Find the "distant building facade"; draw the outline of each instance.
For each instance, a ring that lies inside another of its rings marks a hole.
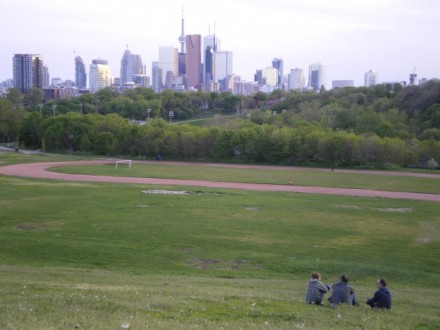
[[[13,83],[14,87],[18,89],[23,93],[25,93],[29,90],[34,87],[39,88],[43,88],[44,70],[43,58],[41,55],[31,54],[15,54],[13,58]]]
[[[354,81],[352,80],[333,80],[332,83],[332,88],[336,88],[353,87],[354,85]]]
[[[373,86],[379,83],[379,75],[378,73],[373,71],[374,70],[370,70],[364,74],[364,86],[367,87]]]
[[[219,40],[215,34],[211,34],[203,37],[203,82],[207,82],[214,81],[215,77],[215,53],[220,50],[219,45]]]
[[[326,70],[325,66],[321,63],[314,63],[309,66],[309,75],[308,86],[311,90],[315,91],[319,91],[322,87],[326,88]]]
[[[178,75],[178,49],[171,46],[162,46],[160,47],[159,48],[159,59],[158,64],[159,66],[162,70],[162,82],[166,82],[166,77],[169,72],[171,72],[173,76]]]
[[[272,61],[272,67],[276,69],[277,69],[277,86],[281,88],[283,84],[283,59],[281,58],[274,58]]]
[[[291,90],[296,90],[300,91],[304,90],[305,86],[305,78],[304,74],[303,69],[295,68],[296,69],[291,69],[290,73],[288,76],[288,89]]]
[[[85,64],[81,57],[76,55],[75,60],[75,83],[78,89],[85,89],[87,86],[87,76],[86,71]]]
[[[132,76],[134,75],[145,74],[143,65],[142,60],[140,55],[133,54],[128,50],[126,50],[123,55],[121,61],[121,65],[120,74],[121,84],[124,84],[128,82],[132,82]]]
[[[201,51],[201,35],[186,35],[186,73],[187,89],[201,89],[202,72]]]
[[[49,68],[47,66],[43,66],[43,88],[49,88],[50,75],[49,74]]]
[[[94,93],[104,88],[112,86],[112,77],[111,70],[108,64],[108,60],[94,59],[91,64],[89,70],[89,87],[91,92]]]
[[[214,82],[220,82],[222,81],[233,73],[233,53],[230,51],[218,51],[214,53],[214,59],[215,63],[214,70]],[[225,84],[221,84],[220,89],[226,88]]]
[[[161,93],[163,89],[162,73],[162,69],[160,66],[158,61],[154,61],[156,62],[152,62],[152,86],[153,90],[157,93]]]

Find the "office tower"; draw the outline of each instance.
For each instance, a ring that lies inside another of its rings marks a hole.
[[[219,40],[215,34],[211,34],[204,37],[203,40],[203,82],[213,81],[215,76],[214,72],[215,70],[215,59],[214,57],[216,52],[220,50],[219,45]]]
[[[13,58],[13,83],[15,88],[19,89],[22,93],[26,93],[30,89],[34,87],[39,88],[43,88],[44,71],[43,58],[41,55],[29,54],[15,54]]]
[[[274,58],[272,62],[272,67],[277,69],[278,70],[277,75],[277,84],[275,84],[279,87],[282,87],[283,83],[283,59],[279,58]]]
[[[181,34],[178,39],[180,44],[180,51],[178,54],[178,74],[181,75],[185,75],[186,73],[186,56],[185,51],[186,37],[184,31],[184,25],[183,6],[182,8],[181,29]]]
[[[364,79],[364,83],[365,87],[369,87],[378,84],[379,75],[378,73],[373,71],[374,70],[369,70],[369,71],[365,73]]]
[[[80,56],[76,56],[75,59],[75,83],[78,89],[85,89],[87,85],[87,76],[84,62]]]
[[[304,89],[305,85],[305,79],[303,70],[298,68],[294,68],[296,69],[291,69],[290,73],[288,76],[288,89],[291,90],[297,90],[301,91]]]
[[[263,85],[264,83],[263,79],[262,70],[256,70],[256,72],[254,76],[254,81],[257,82],[258,85]]]
[[[414,68],[413,73],[412,72],[409,76],[409,85],[411,86],[416,85],[418,84],[417,77],[416,68]]]
[[[268,67],[263,69],[262,70],[262,77],[263,85],[272,86],[274,87],[277,86],[278,82],[278,69],[277,69],[273,67]]]
[[[233,74],[233,53],[230,51],[217,51],[214,55],[215,67],[214,72],[215,76],[215,81],[218,82],[224,79],[229,75]]]
[[[199,89],[201,86],[202,73],[201,52],[201,35],[186,35],[186,70],[187,88],[192,88]]]
[[[153,90],[157,93],[161,93],[162,89],[163,91],[162,71],[162,70],[159,65],[159,62],[155,61],[156,62],[152,62],[152,86]]]
[[[43,66],[43,88],[49,88],[49,80],[50,82],[49,70],[47,66]]]
[[[124,84],[128,82],[132,82],[132,75],[144,74],[142,60],[140,55],[131,54],[131,52],[127,49],[124,53],[121,62],[120,76],[121,80],[121,84]]]
[[[99,59],[93,59],[89,69],[89,88],[92,93],[96,92],[103,88],[111,86],[112,82],[112,77],[110,68],[108,65],[108,61]]]
[[[169,71],[173,74],[171,75],[177,75],[178,73],[178,49],[171,46],[162,46],[160,47],[159,48],[159,59],[158,64],[159,66],[162,70],[162,82],[166,81],[166,77]]]
[[[308,87],[314,91],[319,91],[322,87],[326,88],[326,69],[324,65],[320,63],[314,63],[309,66],[309,74]]]

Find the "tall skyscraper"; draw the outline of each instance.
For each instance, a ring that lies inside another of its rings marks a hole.
[[[77,88],[80,89],[85,89],[87,85],[87,76],[84,62],[80,56],[76,56],[75,59],[75,83]]]
[[[165,82],[168,72],[172,72],[172,73],[175,77],[178,73],[178,49],[171,46],[162,46],[160,47],[159,48],[159,60],[158,64],[159,66],[162,70],[162,82]]]
[[[215,72],[214,79],[216,82],[220,82],[233,73],[233,53],[230,51],[218,51],[214,53],[215,67]]]
[[[39,88],[43,88],[44,71],[43,58],[41,55],[29,54],[15,54],[13,58],[13,84],[15,88],[19,89],[22,93],[26,93],[30,89],[34,87]]]
[[[103,88],[111,86],[112,82],[112,77],[110,68],[108,65],[108,60],[94,59],[90,65],[89,74],[89,88],[92,93],[96,92]]]
[[[203,82],[213,81],[215,76],[214,72],[215,70],[215,52],[220,51],[219,44],[219,40],[215,34],[211,34],[204,37],[203,40]]]
[[[288,89],[291,90],[297,90],[301,91],[304,89],[305,85],[305,79],[303,69],[295,68],[296,69],[291,69],[290,73],[288,77]]]
[[[272,67],[277,69],[278,70],[277,77],[277,85],[278,87],[282,87],[283,83],[283,59],[281,58],[274,58],[272,62]]]
[[[182,8],[181,29],[181,34],[178,39],[180,44],[180,51],[178,54],[178,74],[182,76],[186,74],[186,56],[185,51],[186,38],[184,30],[184,25],[183,6]]]
[[[415,67],[413,71],[409,76],[409,85],[412,86],[417,85],[418,83],[417,75],[416,70],[416,69]]]
[[[308,87],[310,88],[314,91],[319,91],[322,87],[326,88],[326,70],[325,66],[321,63],[314,63],[309,66],[309,74]]]
[[[50,83],[48,82],[50,81],[49,68],[47,66],[43,66],[43,88],[49,88]]]
[[[369,70],[369,71],[365,73],[364,79],[364,83],[365,87],[369,87],[378,84],[379,75],[378,73],[373,71],[374,70]]]
[[[152,87],[156,93],[161,93],[163,89],[162,70],[159,64],[159,62],[155,61],[156,62],[152,62]]]
[[[187,87],[190,88],[200,89],[201,87],[202,74],[201,51],[201,35],[186,35],[186,67]]]
[[[131,52],[127,49],[124,53],[121,62],[120,76],[122,85],[123,84],[128,82],[132,82],[132,75],[144,74],[142,60],[140,55],[131,54]]]

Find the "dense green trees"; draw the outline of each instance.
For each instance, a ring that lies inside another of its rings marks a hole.
[[[159,95],[148,89],[143,88],[128,90],[121,94],[116,93],[111,89],[104,89],[95,94],[85,94],[75,99],[51,101],[41,104],[39,91],[33,90],[24,96],[16,89],[9,90],[5,99],[0,99],[0,142],[13,142],[19,139],[22,145],[51,151],[92,153],[106,155],[153,158],[160,152],[165,159],[189,159],[268,163],[313,164],[328,166],[376,166],[424,164],[431,160],[440,161],[440,82],[435,80],[423,85],[404,88],[396,85],[378,85],[370,88],[354,87],[326,91],[322,89],[319,93],[278,90],[270,95],[258,93],[251,97],[236,96],[229,93],[180,93],[165,91]],[[186,125],[168,125],[168,113],[174,111],[174,121],[182,121],[207,112],[238,115],[234,122],[221,127],[216,120],[211,122],[212,127],[201,127]],[[132,124],[130,120],[146,120],[150,122],[142,126]]]

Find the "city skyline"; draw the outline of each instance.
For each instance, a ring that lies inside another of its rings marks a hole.
[[[106,59],[115,77],[119,76],[121,59],[126,49],[141,56],[145,66],[147,75],[151,76],[152,63],[159,60],[159,47],[169,46],[178,48],[181,31],[182,5],[184,9],[185,34],[200,34],[204,36],[215,33],[222,41],[222,48],[232,52],[234,57],[234,73],[251,82],[256,71],[270,66],[274,58],[283,58],[284,74],[295,68],[302,69],[307,74],[310,64],[318,62],[326,66],[327,74],[327,88],[331,87],[332,80],[353,80],[356,86],[364,86],[364,74],[371,69],[379,73],[379,82],[394,81],[408,81],[415,67],[419,78],[435,78],[440,76],[440,63],[437,59],[440,7],[436,2],[424,0],[418,2],[393,0],[385,2],[376,0],[350,2],[340,1],[298,0],[294,1],[276,0],[270,2],[243,0],[217,2],[189,0],[183,1],[164,1],[152,4],[133,0],[128,5],[112,0],[89,3],[82,0],[64,3],[62,7],[56,5],[55,1],[41,2],[4,0],[1,6],[0,28],[7,33],[0,52],[0,81],[12,78],[12,59],[15,53],[41,54],[52,78],[75,80],[74,57],[81,56],[87,68],[94,59]]]

